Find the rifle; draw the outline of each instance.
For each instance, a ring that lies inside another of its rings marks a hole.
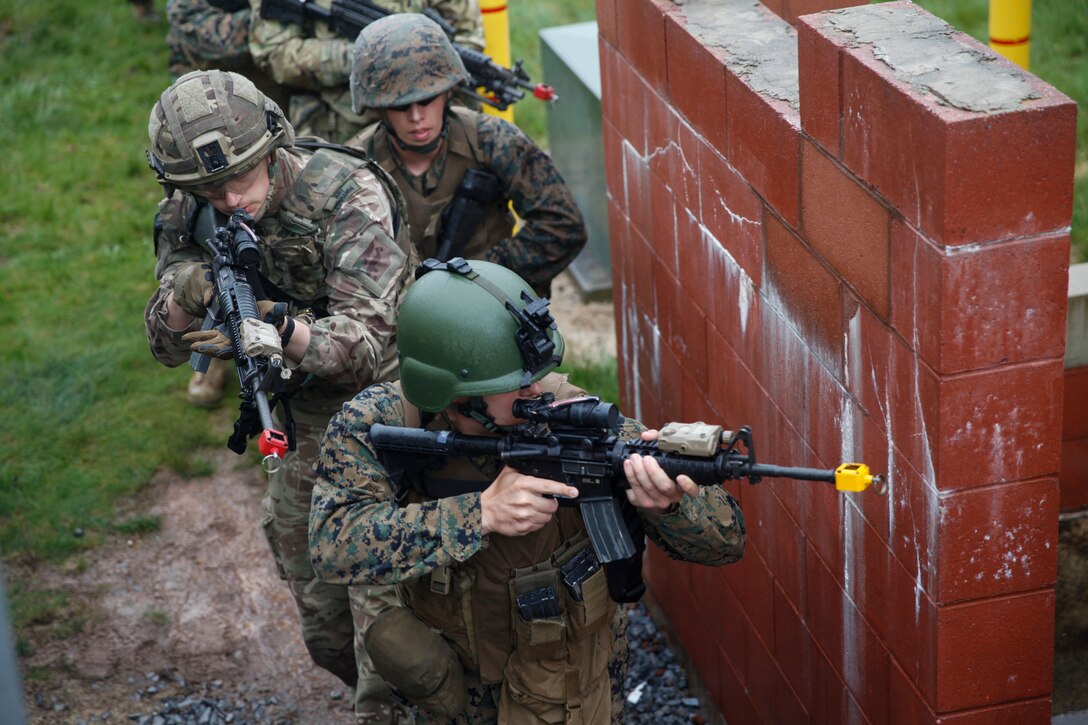
[[[497,176],[489,171],[471,168],[466,170],[451,200],[442,211],[440,228],[434,258],[444,262],[461,255],[466,244],[478,227],[488,206],[503,199],[503,191],[501,182]]]
[[[630,558],[637,552],[621,513],[627,482],[622,463],[633,453],[653,457],[672,479],[684,473],[702,487],[745,477],[753,485],[768,476],[833,483],[839,491],[860,492],[875,484],[878,493],[884,493],[885,477],[871,475],[866,464],[845,463],[832,470],[757,464],[751,430],[746,426],[735,432],[725,431],[721,425],[671,423],[664,427],[656,441],[625,441],[618,436],[623,417],[616,406],[591,396],[555,401],[553,393],[535,400],[515,400],[512,413],[525,421],[513,434],[491,437],[372,424],[369,439],[393,474],[441,467],[447,457],[495,456],[523,474],[564,482],[580,491],[576,499],[559,498],[559,505],[578,505],[598,561],[607,563]],[[480,482],[479,491],[491,484]]]
[[[513,103],[524,98],[525,90],[531,91],[534,97],[547,101],[558,100],[552,86],[532,83],[520,60],[515,62],[513,68],[506,68],[495,63],[490,56],[454,42],[453,46],[461,58],[470,76],[470,87],[462,87],[461,91],[499,110],[505,110]],[[334,33],[354,42],[362,29],[374,21],[395,13],[365,0],[333,0],[329,9],[320,6],[311,0],[262,0],[260,14],[262,18],[304,27],[311,21],[323,21]],[[438,24],[452,42],[457,31],[431,7],[422,13]],[[480,94],[475,88],[484,88],[488,94]]]
[[[263,464],[269,472],[275,471],[286,450],[295,448],[293,424],[285,386],[292,372],[284,365],[282,346],[276,329],[260,319],[253,287],[261,288],[256,274],[261,260],[258,239],[252,228],[253,220],[243,209],[235,210],[228,221],[209,204],[201,204],[194,225],[194,237],[202,242],[212,254],[212,278],[214,296],[201,329],[217,328],[230,339],[240,387],[240,412],[227,443],[229,449],[240,455],[245,452],[248,438],[258,434],[258,450],[265,456]],[[283,405],[288,435],[275,428],[270,410],[278,401]],[[194,352],[190,357],[190,365],[196,372],[205,372],[210,361],[207,355]],[[273,394],[271,405],[268,394]]]

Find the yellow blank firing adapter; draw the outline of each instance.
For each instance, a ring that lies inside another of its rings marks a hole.
[[[887,491],[886,478],[882,475],[872,475],[868,466],[864,464],[854,463],[842,463],[835,471],[835,486],[837,491],[864,492],[870,485],[875,485],[875,492],[881,496]]]

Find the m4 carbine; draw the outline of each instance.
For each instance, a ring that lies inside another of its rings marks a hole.
[[[700,486],[745,478],[753,485],[768,476],[833,483],[839,491],[861,492],[876,483],[878,494],[883,492],[885,477],[871,475],[866,464],[845,463],[832,470],[757,464],[751,430],[746,426],[735,432],[725,431],[721,425],[670,423],[661,429],[657,441],[625,440],[618,436],[623,417],[615,406],[590,396],[558,401],[549,393],[539,399],[514,401],[514,416],[528,421],[511,434],[492,437],[373,424],[370,429],[370,441],[393,473],[442,467],[447,457],[494,456],[524,474],[563,482],[580,490],[576,499],[559,499],[560,505],[578,505],[598,560],[603,564],[631,557],[636,551],[620,508],[627,501],[623,489],[628,486],[622,463],[633,453],[653,457],[672,479],[684,473]],[[479,491],[491,484],[481,481]]]
[[[245,452],[248,438],[258,434],[258,449],[263,456],[266,470],[275,471],[287,450],[294,448],[292,418],[285,390],[290,371],[284,363],[280,337],[274,327],[260,319],[253,287],[261,288],[257,274],[260,260],[259,240],[252,228],[253,220],[244,210],[236,209],[228,220],[207,203],[201,205],[194,226],[195,237],[203,243],[212,256],[212,280],[214,295],[202,329],[218,328],[231,342],[240,388],[240,412],[227,446],[238,455]],[[289,435],[277,430],[271,416],[271,407],[277,402],[282,402]],[[198,372],[205,372],[210,361],[207,355],[194,352],[190,358],[190,366]],[[274,395],[271,405],[268,394]]]
[[[453,46],[461,58],[471,78],[471,88],[461,88],[463,92],[498,110],[505,110],[513,103],[524,98],[525,91],[529,91],[539,100],[556,101],[558,96],[550,85],[532,83],[520,60],[514,63],[513,68],[506,68],[495,63],[490,56],[454,42]],[[304,27],[314,21],[324,22],[333,32],[354,43],[362,29],[374,21],[395,13],[365,0],[334,0],[327,10],[311,0],[262,0],[260,13],[262,18]],[[442,16],[429,7],[422,13],[437,23],[452,41],[456,31]],[[485,88],[486,94],[478,93],[477,88]]]

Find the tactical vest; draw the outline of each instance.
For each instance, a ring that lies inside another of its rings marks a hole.
[[[276,234],[262,238],[262,274],[300,307],[323,307],[328,302],[325,284],[327,273],[323,252],[325,240],[321,239],[320,222],[336,214],[344,200],[360,188],[352,177],[360,169],[364,168],[375,175],[390,200],[393,214],[394,241],[405,248],[408,234],[403,218],[404,200],[395,183],[388,174],[372,160],[361,156],[355,148],[312,145],[325,143],[314,139],[296,139],[296,146],[313,153],[288,188],[283,198],[276,218],[281,228]]]
[[[353,142],[366,150],[396,181],[406,199],[413,244],[423,260],[433,256],[437,247],[437,238],[442,210],[449,204],[466,170],[470,168],[490,170],[486,159],[481,159],[477,131],[477,112],[454,106],[447,112],[448,126],[443,174],[437,186],[430,194],[424,195],[417,190],[402,165],[396,157],[392,146],[395,142],[380,123],[369,127]],[[513,235],[515,219],[509,209],[509,200],[504,198],[488,208],[480,225],[459,255],[467,259],[480,259],[488,249]]]
[[[484,684],[503,682],[534,700],[577,709],[585,693],[607,700],[608,683],[607,666],[612,646],[610,624],[616,605],[609,597],[603,567],[580,584],[582,600],[577,602],[561,580],[559,567],[589,545],[578,509],[562,507],[548,525],[529,535],[514,538],[489,533],[487,543],[467,561],[444,567],[400,587],[404,600],[423,621],[442,632],[468,668],[478,672]],[[407,501],[419,502],[479,487],[479,482],[493,480],[502,466],[496,459],[452,459],[444,470],[419,473],[402,483],[411,488]],[[559,615],[526,619],[518,607],[518,596],[549,589],[557,596]],[[566,382],[566,376],[552,373],[541,380],[545,391],[564,399],[585,393]],[[420,412],[404,400],[406,426],[419,426]],[[440,416],[424,426],[431,431],[449,428]]]

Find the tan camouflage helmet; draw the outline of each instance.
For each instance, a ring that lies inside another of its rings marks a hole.
[[[266,97],[250,80],[236,73],[217,70],[191,72],[182,76],[163,92],[151,112],[148,129],[150,144],[148,162],[168,192],[174,187],[194,191],[220,185],[249,170],[276,147],[290,147],[294,141],[294,131],[277,104]]]
[[[353,107],[358,114],[369,108],[379,109],[401,106],[431,98],[452,89],[469,80],[469,75],[460,56],[438,24],[420,13],[402,13],[387,16],[368,24],[358,35],[353,48],[350,84]]]

